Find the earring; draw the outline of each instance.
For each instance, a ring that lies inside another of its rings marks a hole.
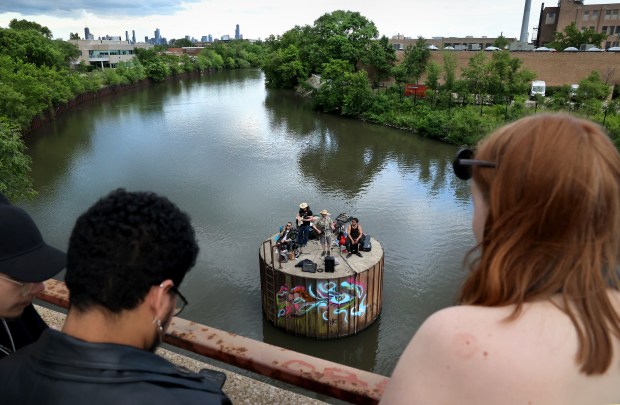
[[[158,329],[160,333],[163,333],[163,329],[161,321],[159,319],[155,318],[153,321],[153,324],[156,324]]]
[[[163,340],[163,328],[162,323],[159,319],[155,318],[152,323],[156,325],[157,329],[157,335],[158,343],[161,344]]]

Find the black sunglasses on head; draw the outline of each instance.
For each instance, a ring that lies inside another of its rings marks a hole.
[[[457,154],[452,164],[455,175],[459,178],[463,180],[469,180],[472,176],[472,166],[486,167],[493,168],[497,167],[497,164],[494,162],[472,159],[474,156],[473,150],[469,149],[461,149]]]

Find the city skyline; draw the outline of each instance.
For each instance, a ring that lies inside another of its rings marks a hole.
[[[519,38],[524,9],[525,0],[515,0],[500,2],[493,0],[479,0],[474,7],[470,4],[454,0],[440,0],[433,2],[422,0],[388,0],[380,2],[345,0],[338,1],[317,0],[310,5],[295,4],[282,0],[267,0],[261,3],[241,1],[233,3],[216,0],[140,0],[124,3],[104,0],[97,2],[78,0],[59,0],[52,2],[41,2],[37,0],[5,0],[0,7],[0,27],[6,28],[12,18],[34,21],[49,28],[55,38],[68,39],[71,32],[82,35],[86,26],[95,37],[116,36],[125,37],[125,31],[136,31],[136,38],[153,37],[154,30],[159,28],[162,36],[169,40],[189,37],[199,38],[211,34],[215,39],[225,35],[234,38],[236,24],[245,39],[264,39],[271,35],[280,35],[297,25],[312,25],[321,15],[340,9],[360,12],[364,16],[375,23],[381,35],[389,37],[399,34],[411,37],[424,36],[425,38],[454,36],[495,37],[501,34],[509,38]],[[542,1],[534,0],[531,5],[528,27],[528,41],[535,35],[533,28],[537,26]],[[586,1],[585,4],[607,4],[615,1]]]

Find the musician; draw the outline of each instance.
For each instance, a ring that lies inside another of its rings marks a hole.
[[[298,244],[300,248],[300,253],[302,253],[302,248],[306,246],[308,241],[309,234],[311,227],[311,222],[315,219],[312,211],[307,203],[304,202],[300,204],[299,212],[296,217],[298,230]]]

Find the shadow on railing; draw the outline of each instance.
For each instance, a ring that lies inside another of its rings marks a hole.
[[[387,377],[299,353],[223,331],[180,318],[174,318],[164,338],[166,343],[275,379],[342,400],[359,404],[373,404],[378,402],[389,380]],[[45,282],[46,290],[37,297],[41,300],[64,308],[69,308],[68,291],[63,281],[49,280]]]

